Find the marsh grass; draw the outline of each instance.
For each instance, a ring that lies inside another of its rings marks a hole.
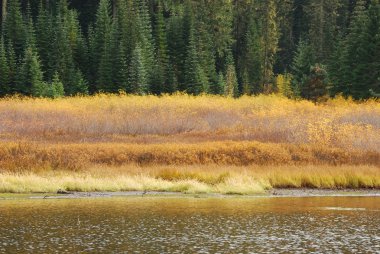
[[[229,193],[244,194],[259,193],[271,188],[380,188],[380,102],[373,100],[358,102],[338,98],[316,105],[307,101],[296,101],[272,95],[267,96],[247,97],[236,99],[205,95],[196,97],[182,94],[158,96],[102,95],[60,98],[56,100],[18,97],[0,98],[0,192],[55,192],[59,189],[78,191],[124,191],[135,190],[174,191],[194,193]]]
[[[303,167],[291,166],[272,167],[268,166],[255,166],[243,167],[231,166],[221,167],[216,165],[204,166],[167,166],[141,167],[134,165],[119,167],[93,167],[83,171],[74,172],[70,171],[54,171],[41,173],[10,173],[6,172],[0,173],[0,192],[15,193],[46,192],[55,192],[60,189],[70,191],[83,191],[87,192],[106,191],[152,191],[196,193],[249,194],[255,194],[262,193],[271,188],[309,188],[340,189],[349,188],[356,189],[361,188],[380,189],[380,171],[378,167],[368,166],[351,167],[347,166],[342,167],[326,166],[322,167],[310,166]]]

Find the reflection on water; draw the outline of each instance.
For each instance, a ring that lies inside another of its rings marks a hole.
[[[145,198],[127,198],[72,200],[28,200],[0,201],[0,252],[11,253],[76,253],[80,252],[155,253],[274,253],[280,252],[303,253],[380,253],[380,198],[369,197],[267,198],[250,199],[246,198],[206,199],[180,198]]]

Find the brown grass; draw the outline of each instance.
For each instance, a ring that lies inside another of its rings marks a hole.
[[[140,181],[150,181],[151,187],[159,181],[164,186],[163,190],[173,189],[186,191],[198,189],[208,191],[249,193],[255,190],[276,187],[334,188],[353,187],[379,188],[380,154],[380,103],[376,101],[358,103],[340,98],[318,105],[305,101],[294,101],[275,96],[246,97],[235,99],[211,96],[194,97],[179,94],[172,96],[156,96],[99,95],[91,97],[79,97],[56,99],[8,98],[0,99],[0,183],[17,189],[16,185],[9,185],[12,174],[20,180],[12,181],[24,186],[21,179],[29,174],[34,179],[47,175],[57,182],[56,186],[66,185],[58,180],[58,176],[48,174],[72,174],[79,190],[81,184],[85,186],[83,181],[77,180],[95,168],[105,168],[106,175],[94,176],[94,186],[101,185],[101,178],[106,182],[125,174],[128,179],[135,179],[128,185],[123,185],[120,181],[117,190],[132,189],[133,183],[140,189],[145,185]],[[214,168],[223,169],[221,173]]]

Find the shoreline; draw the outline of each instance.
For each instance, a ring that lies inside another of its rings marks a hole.
[[[293,188],[291,189],[273,189],[260,194],[251,194],[247,195],[233,194],[207,193],[193,194],[195,193],[171,192],[149,191],[136,191],[114,192],[68,192],[64,194],[52,193],[0,193],[0,202],[6,200],[18,200],[22,199],[27,200],[38,200],[47,199],[51,200],[66,199],[83,199],[106,198],[130,198],[137,197],[160,198],[164,197],[183,198],[296,198],[319,197],[380,197],[380,189],[342,189],[338,190],[330,189],[299,189]]]

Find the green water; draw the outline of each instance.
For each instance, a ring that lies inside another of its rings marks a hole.
[[[216,198],[141,197],[127,198],[55,200],[0,200],[0,253],[380,253],[380,197],[324,197],[302,198]]]

